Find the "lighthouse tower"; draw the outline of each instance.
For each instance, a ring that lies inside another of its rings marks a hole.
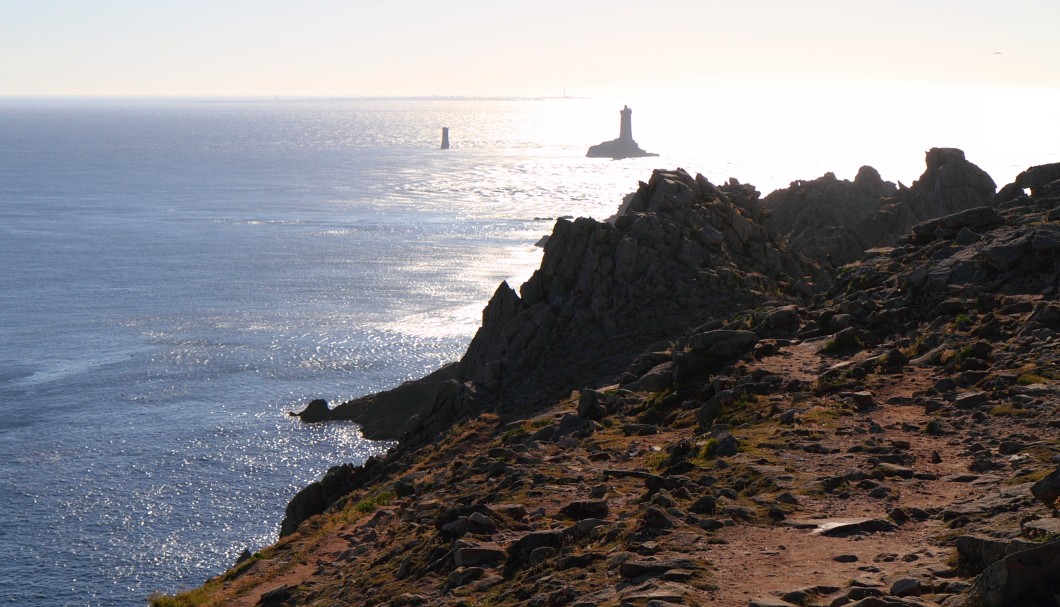
[[[619,140],[622,141],[633,142],[631,120],[632,110],[626,105],[620,112],[621,119],[620,122],[620,133]]]

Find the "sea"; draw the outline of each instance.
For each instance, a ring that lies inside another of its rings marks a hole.
[[[253,551],[274,542],[288,498],[332,466],[386,452],[392,443],[366,441],[354,423],[304,424],[288,415],[316,397],[338,402],[399,384],[459,358],[479,324],[483,307],[502,280],[517,287],[540,263],[539,240],[564,216],[607,218],[653,169],[681,167],[719,183],[733,177],[767,192],[830,172],[850,180],[862,164],[874,165],[887,180],[909,184],[923,172],[924,151],[933,146],[960,147],[1002,186],[1030,165],[1060,161],[1060,128],[1052,116],[1060,97],[1053,91],[919,91],[720,87],[694,97],[475,99],[0,98],[0,604],[143,606],[149,594],[191,588],[228,568],[245,548]],[[617,137],[621,107],[633,108],[633,136],[656,157],[618,161],[584,158],[587,146]],[[450,128],[451,149],[439,150],[442,126]]]

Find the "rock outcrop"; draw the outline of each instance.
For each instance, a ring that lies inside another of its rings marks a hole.
[[[507,604],[529,607],[613,605],[693,605],[953,607],[1051,605],[1060,591],[1058,472],[1060,446],[1060,198],[1051,185],[1004,188],[993,205],[988,184],[952,150],[929,154],[927,177],[889,197],[877,212],[904,214],[927,208],[952,210],[939,216],[922,216],[890,247],[877,248],[828,276],[769,232],[754,188],[731,181],[721,188],[681,171],[656,171],[612,222],[559,221],[538,272],[518,293],[503,284],[485,310],[482,328],[462,361],[428,383],[432,389],[397,449],[360,467],[339,466],[291,500],[278,545],[257,553],[199,591],[208,604]],[[833,194],[865,187],[820,183]]]
[[[320,421],[351,420],[356,421],[362,426],[362,433],[367,439],[378,440],[399,439],[417,424],[421,416],[436,399],[436,394],[440,385],[459,378],[459,366],[453,362],[420,379],[405,382],[393,389],[361,397],[341,404],[325,412],[316,409],[311,419],[306,419],[306,413],[310,413],[309,408],[298,415],[305,421]]]
[[[719,187],[680,170],[654,172],[648,183],[642,183],[621,213],[608,222],[584,218],[558,221],[546,244],[540,269],[517,292],[505,283],[500,286],[484,310],[482,324],[459,364],[395,389],[338,406],[327,414],[330,419],[351,419],[363,423],[366,437],[399,438],[418,423],[438,424],[434,410],[444,411],[445,424],[483,410],[475,407],[487,400],[510,412],[570,391],[580,377],[593,376],[608,381],[622,371],[630,358],[661,339],[678,337],[686,328],[734,309],[750,307],[773,299],[786,304],[812,293],[814,281],[829,279],[817,265],[778,247],[764,227],[747,215],[759,195],[753,188],[734,182]],[[453,417],[453,408],[432,404],[437,385],[452,379],[478,394],[462,401],[469,406]]]
[[[894,196],[898,190],[893,183],[883,181],[878,172],[871,167],[862,166],[854,181],[838,180],[832,172],[814,180],[793,182],[789,188],[778,190],[765,197],[761,204],[766,213],[763,223],[775,236],[784,240],[789,246],[818,261],[838,266],[860,259],[866,250],[880,245],[884,232],[873,227],[871,220],[882,208],[884,199]]]
[[[788,188],[773,192],[762,201],[762,221],[774,237],[818,262],[835,267],[860,259],[866,250],[895,245],[918,223],[971,208],[994,205],[996,187],[990,176],[965,158],[963,151],[950,148],[933,148],[926,153],[926,171],[907,189],[882,180],[875,168],[862,166],[853,182],[837,180],[832,172],[811,182],[796,181]]]
[[[778,247],[763,226],[750,219],[744,209],[755,196],[742,187],[716,187],[700,175],[694,178],[681,169],[654,172],[649,182],[641,185],[622,214],[609,223],[586,218],[558,222],[546,246],[541,266],[517,293],[503,284],[483,312],[483,323],[461,361],[462,376],[496,394],[503,405],[518,405],[569,392],[579,377],[589,375],[605,378],[621,370],[623,362],[656,341],[679,335],[686,328],[734,310],[779,298],[787,303],[812,292],[812,281],[826,277],[811,263]]]

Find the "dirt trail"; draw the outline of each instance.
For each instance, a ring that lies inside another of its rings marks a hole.
[[[790,519],[885,518],[893,507],[941,508],[984,491],[975,486],[941,479],[968,472],[969,458],[960,454],[964,447],[959,441],[927,434],[923,429],[930,419],[922,407],[911,404],[915,394],[930,387],[935,379],[929,371],[908,366],[901,375],[870,376],[864,384],[877,404],[862,412],[827,423],[811,421],[794,424],[794,429],[824,433],[823,443],[840,452],[831,454],[787,452],[777,454],[795,474],[794,489],[800,503]],[[709,557],[716,565],[717,589],[710,597],[720,605],[746,605],[749,599],[777,595],[805,587],[819,586],[846,588],[854,578],[886,585],[918,568],[933,566],[942,571],[952,551],[936,539],[948,531],[941,520],[935,518],[905,524],[893,532],[828,538],[811,530],[780,526],[733,525],[717,533],[727,543],[710,545]],[[900,446],[915,459],[912,468],[921,478],[888,477],[884,483],[895,491],[885,499],[870,498],[865,491],[851,491],[841,497],[809,490],[820,478],[841,475],[864,466],[864,456],[851,454],[850,449],[868,440]],[[817,341],[783,347],[778,354],[754,365],[785,377],[811,381],[835,363],[819,352],[823,344]],[[872,423],[883,430],[878,434],[864,432]],[[842,398],[836,395],[822,397],[826,404]],[[780,408],[793,404],[781,402]]]

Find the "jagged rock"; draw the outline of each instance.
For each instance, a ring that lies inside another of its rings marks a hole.
[[[762,205],[769,212],[764,222],[770,232],[807,255],[821,262],[837,265],[842,265],[861,258],[865,250],[880,245],[880,235],[861,226],[869,226],[868,220],[878,212],[883,198],[895,195],[897,190],[894,184],[884,181],[873,167],[862,166],[853,182],[837,180],[832,172],[815,180],[793,182],[789,188],[775,191],[764,199]]]
[[[970,593],[970,603],[984,607],[1037,607],[1049,604],[1060,591],[1060,540],[1058,540],[1013,553],[989,566],[978,576]]]
[[[365,478],[364,468],[357,468],[349,464],[331,467],[321,480],[313,482],[298,492],[287,505],[284,518],[281,525],[280,533],[281,537],[294,533],[302,522],[311,517],[323,513],[326,508],[346,492],[346,488],[352,486],[358,478]]]
[[[393,389],[352,400],[337,406],[326,413],[326,420],[351,420],[359,423],[365,438],[376,440],[385,440],[401,438],[404,433],[411,429],[420,415],[429,410],[440,383],[457,378],[458,366],[454,363],[443,367],[418,380],[405,382]],[[318,406],[317,411],[324,413]],[[303,421],[312,421],[303,417]]]
[[[837,180],[831,172],[816,180],[793,182],[790,188],[776,191],[765,198],[762,205],[766,212],[765,222],[771,234],[820,263],[838,266],[861,259],[865,251],[879,247],[895,245],[913,226],[925,221],[977,207],[993,207],[996,186],[990,176],[966,160],[962,150],[934,147],[925,154],[926,170],[911,188],[896,190],[894,185],[883,181],[872,167],[862,167],[853,183]],[[959,226],[953,230],[954,237],[959,230]]]
[[[325,421],[329,418],[331,411],[326,400],[322,399],[316,399],[309,402],[303,411],[290,414],[298,417],[303,421],[309,423]]]
[[[1024,189],[1029,189],[1032,197],[1045,196],[1047,187],[1060,179],[1060,163],[1053,163],[1031,167],[1020,173],[1016,178],[1014,182],[1004,187],[997,197],[999,203],[1008,201],[1022,194]]]
[[[919,223],[912,228],[914,234],[927,241],[937,238],[955,238],[961,229],[972,228],[981,229],[1001,225],[1004,221],[1002,217],[993,207],[983,206],[968,209]],[[977,235],[966,244],[972,244],[981,238]]]
[[[517,293],[503,284],[483,313],[483,324],[461,362],[461,375],[498,394],[509,407],[570,390],[569,378],[591,374],[601,376],[622,371],[620,364],[662,337],[692,325],[711,309],[730,309],[738,301],[753,303],[784,289],[778,281],[790,282],[794,276],[821,277],[820,272],[797,255],[780,251],[762,225],[755,222],[733,199],[747,194],[735,187],[729,192],[679,171],[655,171],[649,183],[643,184],[612,224],[589,219],[559,220],[545,248],[542,265]],[[739,356],[753,347],[751,334],[736,336],[725,356]],[[723,235],[723,245],[702,242],[700,235],[707,226]],[[648,377],[664,387],[667,374],[663,366]],[[719,363],[723,357],[701,349],[705,357]]]

